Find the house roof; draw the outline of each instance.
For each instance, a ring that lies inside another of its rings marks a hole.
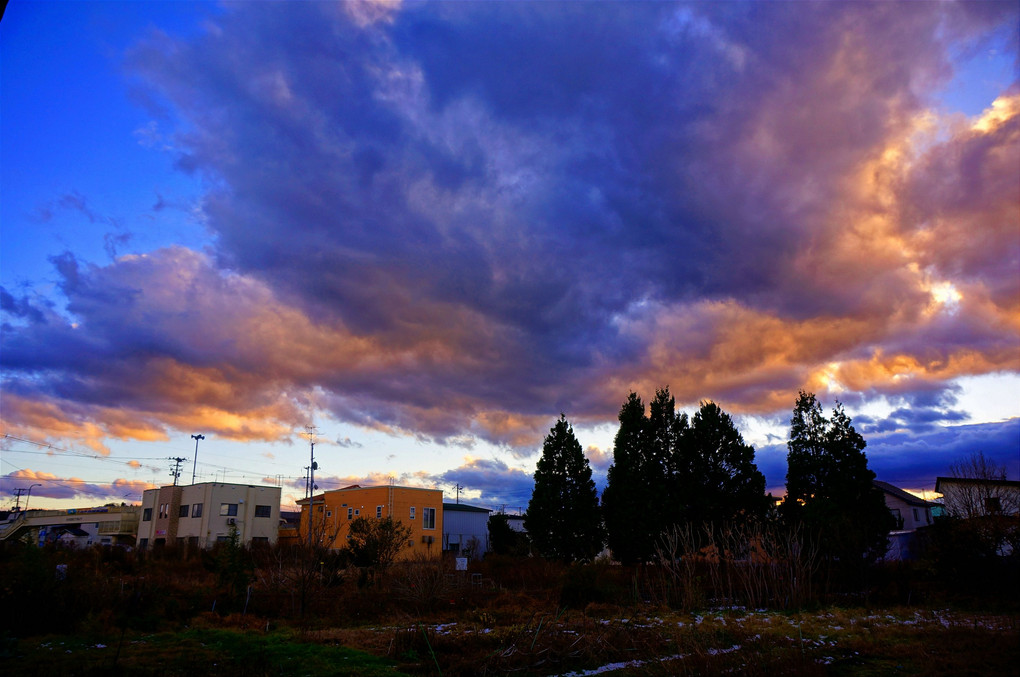
[[[904,501],[909,505],[920,507],[931,507],[936,504],[924,500],[889,483],[883,481],[875,480],[872,483],[883,491]]]
[[[472,506],[466,504],[452,503],[445,503],[444,501],[443,506],[444,511],[478,512],[490,513],[491,510],[483,508]]]
[[[940,487],[943,484],[964,484],[974,486],[982,486],[1020,489],[1020,481],[1013,480],[997,479],[963,478],[957,477],[936,477],[935,492],[943,493]]]
[[[344,487],[330,490],[325,490],[313,496],[316,504],[323,500],[326,494],[333,494],[341,492],[364,491],[379,489],[394,489],[404,491],[421,491],[438,493],[442,493],[442,489],[432,489],[424,487],[414,487],[395,485],[375,485],[371,486],[352,485]],[[309,498],[306,497],[295,501],[296,505],[303,506],[309,504]]]

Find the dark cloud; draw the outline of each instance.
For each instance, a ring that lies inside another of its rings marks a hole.
[[[472,498],[470,502],[481,506],[511,511],[521,508],[526,509],[533,490],[534,482],[530,474],[507,466],[504,462],[494,459],[473,459],[462,466],[445,472],[435,478],[440,485],[460,484],[468,492],[480,492],[478,499]]]
[[[875,472],[877,479],[890,482],[905,489],[934,491],[935,477],[949,474],[951,465],[964,459],[977,452],[983,452],[992,462],[1006,467],[1009,479],[1020,477],[1020,455],[1017,448],[1020,443],[1020,417],[1003,422],[967,425],[922,426],[918,431],[899,425],[865,434],[867,443],[866,452],[870,469]],[[785,444],[761,447],[756,450],[756,464],[766,476],[769,488],[782,492],[785,485],[787,448]]]
[[[213,430],[236,438],[274,439],[316,407],[353,424],[470,446],[473,437],[532,450],[557,411],[584,421],[611,420],[627,392],[670,384],[685,403],[712,397],[738,413],[788,410],[799,388],[905,398],[942,389],[957,376],[1019,370],[1015,300],[1020,297],[1015,181],[1020,95],[1005,93],[986,120],[925,123],[936,92],[953,77],[952,57],[1017,24],[1015,5],[856,3],[417,3],[390,11],[362,3],[254,3],[229,6],[202,34],[181,41],[156,32],[131,51],[127,65],[140,80],[138,95],[162,119],[180,120],[175,134],[151,124],[141,135],[176,154],[179,168],[205,176],[204,218],[216,239],[207,257],[175,247],[97,267],[68,254],[53,258],[71,321],[33,313],[8,294],[2,306],[24,325],[4,334],[2,362],[13,408],[29,421],[59,412],[81,427],[125,408],[133,414],[132,434],[162,435],[176,426]],[[880,433],[904,427],[925,430],[962,419],[949,402],[898,410],[887,422],[866,422]],[[60,204],[97,219],[83,196],[71,193]]]

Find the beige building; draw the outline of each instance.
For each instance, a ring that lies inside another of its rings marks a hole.
[[[314,496],[313,538],[334,550],[345,547],[350,522],[359,517],[376,518],[380,519],[390,517],[412,529],[408,547],[399,555],[403,559],[419,554],[439,556],[443,547],[443,494],[442,490],[393,486],[364,487],[354,485]],[[309,498],[297,502],[302,509],[299,533],[305,543],[309,538]]]
[[[140,548],[170,544],[185,544],[208,549],[217,542],[228,541],[235,529],[240,544],[265,543],[276,543],[279,529],[281,489],[277,487],[209,482],[185,486],[166,486],[143,492],[137,544]]]

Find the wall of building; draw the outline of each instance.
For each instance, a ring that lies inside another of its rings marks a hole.
[[[471,548],[477,542],[477,549],[471,552],[472,556],[479,557],[489,550],[488,525],[489,510],[461,504],[444,504],[443,513],[443,550],[462,553]]]
[[[139,525],[138,542],[140,547],[164,544],[188,544],[203,548],[210,547],[219,541],[229,540],[235,528],[240,543],[247,545],[260,542],[271,544],[278,541],[281,489],[277,487],[220,483],[201,483],[196,485],[163,487],[143,492],[142,515]]]
[[[897,530],[906,531],[911,531],[931,524],[931,515],[930,508],[910,503],[888,493],[884,493],[886,505],[898,520]]]
[[[400,554],[403,559],[417,555],[438,555],[442,549],[443,517],[441,490],[391,486],[376,487],[352,487],[325,492],[314,497],[312,539],[334,549],[345,547],[350,522],[357,517],[380,518],[391,517],[411,529],[409,547]],[[309,499],[297,502],[303,508],[299,532],[303,541],[308,543],[309,535],[308,527]]]

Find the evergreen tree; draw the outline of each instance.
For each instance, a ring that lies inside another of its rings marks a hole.
[[[654,541],[658,536],[658,529],[652,527],[650,516],[663,508],[650,500],[645,472],[649,466],[645,406],[636,393],[632,392],[621,409],[619,415],[620,426],[614,440],[613,463],[609,469],[607,485],[602,496],[602,509],[607,531],[609,546],[615,558],[626,564],[647,561],[653,555]]]
[[[684,435],[681,454],[686,460],[684,467],[687,477],[678,478],[677,484],[681,487],[687,508],[685,515],[686,521],[695,524],[707,522],[729,522],[739,519],[747,519],[763,515],[767,507],[765,492],[765,478],[754,463],[754,448],[746,444],[729,415],[714,403],[704,401]]]
[[[868,467],[865,453],[866,441],[855,429],[841,404],[837,404],[830,419],[825,418],[814,394],[801,392],[793,412],[788,450],[787,496],[782,509],[788,520],[801,522],[817,537],[823,556],[849,563],[875,559],[883,555],[887,546],[887,534],[895,525],[892,515],[885,505],[883,494],[873,483],[875,475]]]
[[[661,534],[683,519],[684,497],[687,487],[677,479],[686,476],[681,450],[682,443],[687,433],[688,423],[687,416],[676,411],[675,398],[671,395],[668,386],[656,391],[656,395],[649,406],[649,416],[646,423],[647,430],[645,438],[648,446],[646,454],[647,466],[644,472],[646,497],[650,504],[658,507],[648,515],[650,530],[656,542]]]
[[[538,462],[535,474],[535,487],[525,518],[525,527],[537,551],[545,557],[570,562],[592,560],[601,550],[604,543],[604,530],[598,503],[598,498],[589,463],[565,416],[561,416],[544,441],[542,456]]]

